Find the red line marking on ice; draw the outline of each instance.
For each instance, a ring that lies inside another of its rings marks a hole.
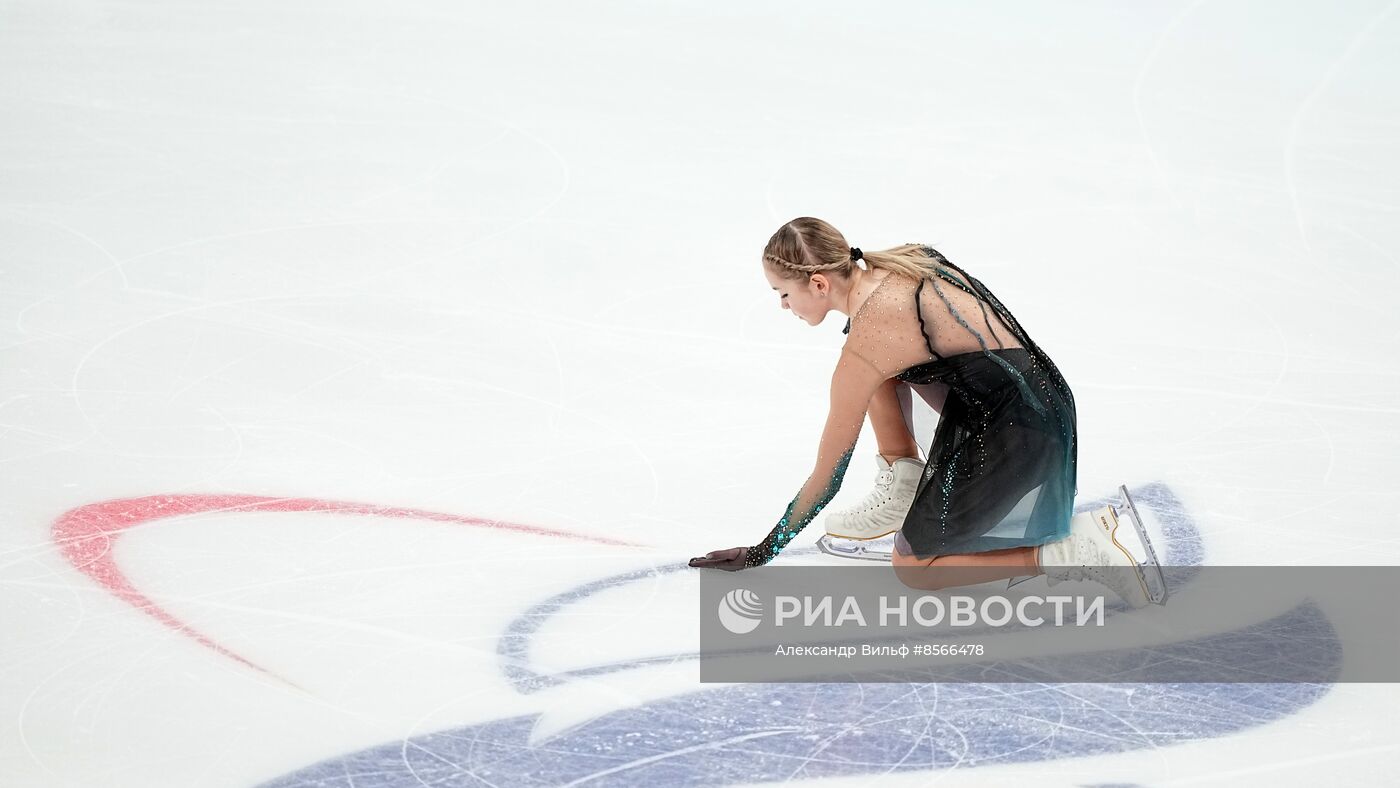
[[[282,680],[287,680],[237,654],[195,630],[166,611],[139,591],[116,565],[113,550],[116,540],[128,529],[159,520],[183,516],[227,512],[281,512],[354,514],[456,523],[478,527],[611,545],[642,547],[633,542],[482,518],[417,509],[308,498],[283,498],[243,495],[186,495],[162,495],[109,500],[72,509],[58,518],[51,529],[54,540],[70,563],[121,599],[154,617],[170,628],[185,634],[223,655]]]

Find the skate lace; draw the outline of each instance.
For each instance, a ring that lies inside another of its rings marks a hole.
[[[1112,589],[1121,596],[1126,598],[1136,590],[1133,580],[1127,573],[1110,568],[1114,558],[1098,541],[1082,536],[1076,546],[1080,553],[1082,565],[1069,568],[1068,575],[1071,580],[1091,580]]]
[[[1068,567],[1068,579],[1078,581],[1088,579],[1101,582],[1105,579],[1105,573],[1102,568],[1108,562],[1108,557],[1094,539],[1081,536],[1076,539],[1076,551],[1080,557],[1081,565]]]
[[[891,489],[894,478],[894,471],[886,469],[880,472],[876,479],[874,488],[866,495],[864,499],[849,509],[844,512],[852,514],[873,509],[891,495]]]

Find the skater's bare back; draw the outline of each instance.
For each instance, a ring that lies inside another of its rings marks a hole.
[[[955,273],[953,280],[932,277],[919,281],[900,273],[889,272],[855,310],[850,320],[850,333],[842,349],[866,361],[888,379],[910,368],[960,354],[1022,347],[1011,331],[992,310],[960,285]]]

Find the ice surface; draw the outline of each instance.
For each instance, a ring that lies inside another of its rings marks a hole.
[[[822,779],[833,785],[1005,784],[1035,775],[1039,785],[1384,783],[1400,765],[1393,685],[699,685],[694,577],[684,558],[762,538],[811,468],[844,319],[836,312],[814,330],[790,320],[761,275],[759,252],[782,220],[819,215],[865,249],[928,242],[990,286],[1064,372],[1079,405],[1079,508],[1109,500],[1122,482],[1165,532],[1166,563],[1395,564],[1400,373],[1388,348],[1400,341],[1398,4],[1026,4],[1017,5],[568,4],[479,6],[421,0],[408,3],[6,3],[0,35],[0,524],[0,782],[7,786],[706,784]],[[817,523],[779,560],[816,563]],[[830,505],[843,508],[869,489],[861,472]]]

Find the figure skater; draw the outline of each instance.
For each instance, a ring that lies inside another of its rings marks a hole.
[[[906,587],[928,589],[1046,574],[1050,583],[1088,578],[1106,585],[1132,607],[1166,602],[1166,584],[1126,488],[1120,487],[1121,505],[1073,515],[1077,451],[1076,414],[1072,392],[1054,364],[985,285],[927,245],[907,244],[869,254],[851,246],[830,223],[802,216],[783,225],[768,241],[762,258],[764,274],[782,306],[810,325],[819,325],[833,309],[847,316],[845,341],[831,379],[829,412],[819,444],[815,468],[771,532],[758,545],[714,551],[690,560],[689,565],[734,571],[767,564],[812,521],[839,489],[868,412],[878,444],[876,489],[856,508],[828,514],[822,548],[834,554],[870,558],[857,544],[894,534],[890,551],[873,555],[889,562]],[[923,461],[915,440],[910,405],[914,393],[938,412],[938,423]],[[1148,555],[1140,564],[1119,539],[1120,516],[1132,525]]]

